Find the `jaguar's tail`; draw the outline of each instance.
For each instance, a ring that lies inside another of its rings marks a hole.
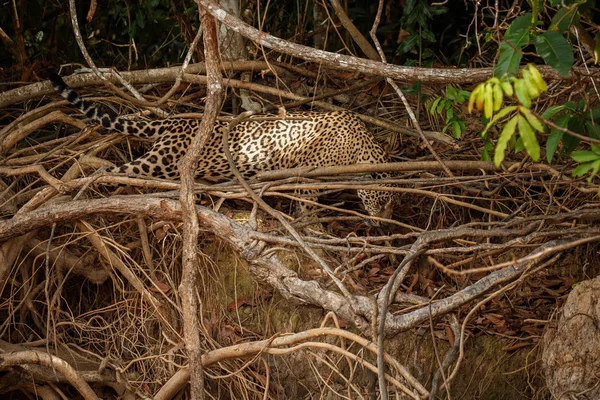
[[[119,116],[112,110],[99,106],[80,97],[78,93],[65,83],[63,79],[58,74],[50,73],[49,77],[52,84],[57,93],[67,100],[87,117],[101,124],[104,128],[125,134],[148,138],[152,136],[147,133],[148,122],[138,120],[136,121],[125,119]]]

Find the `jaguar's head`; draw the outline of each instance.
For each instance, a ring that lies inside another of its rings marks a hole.
[[[396,192],[388,191],[358,190],[358,194],[366,210],[371,216],[388,219],[392,217],[395,208],[399,205],[400,199],[400,193]],[[369,220],[368,224],[376,226],[379,225],[379,221]]]

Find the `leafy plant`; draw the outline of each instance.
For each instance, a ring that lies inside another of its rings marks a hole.
[[[559,7],[551,21],[547,31],[539,32],[542,24],[537,18],[540,6],[540,0],[531,0],[533,12],[529,12],[515,19],[508,28],[500,45],[499,57],[494,72],[495,77],[501,77],[508,73],[516,74],[522,59],[524,48],[532,43],[535,47],[536,52],[544,61],[548,65],[554,67],[562,76],[567,76],[574,62],[572,46],[561,32],[567,31],[570,25],[579,23],[580,12],[594,3],[590,0],[571,1],[551,0],[549,5]]]
[[[582,150],[573,152],[571,156],[573,159],[581,164],[573,170],[573,176],[580,177],[591,171],[591,172],[587,180],[591,183],[593,177],[597,174],[600,169],[600,145],[592,144],[591,147],[591,151]]]
[[[562,105],[558,105],[550,107],[541,115],[544,120],[552,121],[556,127],[550,127],[550,135],[546,143],[546,149],[547,161],[550,163],[556,154],[562,142],[560,155],[569,155],[580,144],[580,138],[569,134],[565,134],[565,130],[595,139],[600,139],[600,107],[590,109],[584,101],[577,102],[570,101]]]
[[[434,53],[429,47],[437,42],[437,38],[433,32],[431,24],[433,17],[446,13],[447,9],[444,7],[430,5],[427,1],[421,0],[407,0],[404,6],[403,13],[400,23],[402,31],[407,35],[401,42],[396,50],[396,55],[400,55],[407,56],[411,53],[417,53],[418,59],[407,59],[405,65],[421,65],[430,66],[434,60]]]
[[[444,133],[449,129],[451,129],[453,137],[459,139],[466,130],[466,125],[464,120],[458,116],[459,105],[464,103],[469,97],[471,93],[468,91],[459,89],[449,86],[446,90],[446,97],[438,97],[433,100],[428,108],[429,112],[433,115],[438,114],[445,117],[445,124],[442,133]]]
[[[532,64],[528,64],[527,68],[522,70],[522,78],[505,76],[501,78],[494,77],[476,87],[471,94],[468,105],[468,110],[470,114],[474,108],[484,112],[484,117],[489,120],[481,135],[487,140],[488,129],[502,119],[511,116],[504,126],[498,139],[494,153],[494,162],[498,167],[504,159],[506,150],[509,145],[517,151],[525,150],[534,161],[538,161],[540,157],[540,147],[534,131],[543,132],[545,127],[538,117],[530,111],[531,101],[537,99],[542,92],[547,90],[547,85],[536,67]],[[513,105],[502,108],[505,97],[514,97],[519,105]],[[518,139],[514,140],[517,130],[519,135]]]

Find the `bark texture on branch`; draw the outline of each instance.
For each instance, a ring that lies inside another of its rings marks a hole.
[[[201,361],[202,351],[199,314],[200,310],[197,291],[199,260],[198,238],[199,224],[198,217],[195,211],[194,179],[199,160],[206,142],[213,133],[214,123],[220,111],[223,97],[223,88],[221,80],[217,30],[216,22],[201,5],[199,9],[201,23],[203,28],[203,38],[208,82],[207,87],[208,93],[204,115],[197,134],[193,139],[179,166],[181,178],[181,187],[180,200],[183,216],[183,237],[182,278],[179,290],[182,300],[182,309],[185,341],[191,378],[191,399],[204,399],[204,373]]]
[[[431,83],[450,84],[457,84],[476,83],[484,81],[492,75],[493,68],[481,68],[477,69],[467,68],[448,69],[436,68],[408,67],[388,64],[346,55],[328,52],[297,44],[281,39],[260,31],[229,14],[217,5],[211,4],[209,0],[197,0],[199,4],[205,7],[214,17],[234,31],[259,44],[279,52],[310,61],[322,64],[328,67],[360,72],[371,75],[376,75],[406,82],[422,81]],[[539,68],[545,78],[561,79],[560,75],[551,67]]]
[[[223,215],[202,206],[196,206],[196,211],[203,227],[208,229],[225,242],[249,262],[250,271],[254,277],[269,284],[287,299],[311,304],[336,313],[341,318],[353,322],[362,329],[370,329],[370,319],[372,315],[372,300],[364,296],[355,296],[351,305],[344,296],[338,293],[325,289],[316,282],[301,280],[294,271],[287,269],[275,252],[267,252],[256,242],[260,235],[248,227],[240,224]],[[165,221],[181,221],[182,217],[181,205],[178,201],[142,196],[113,196],[107,199],[80,200],[54,206],[16,215],[10,220],[0,222],[0,240],[24,234],[30,231],[61,222],[70,221],[92,215],[104,213],[115,214],[129,214],[148,217]],[[491,273],[468,287],[453,295],[405,314],[395,316],[390,314],[386,316],[386,335],[391,335],[411,328],[428,320],[451,311],[471,301],[500,283],[516,278],[530,265],[532,259],[541,259],[553,255],[557,248],[555,242],[548,242],[532,250],[529,256],[523,257],[523,262],[515,261],[512,265]],[[596,210],[587,210],[562,216],[546,218],[557,223],[567,220],[579,219],[586,220],[597,220],[600,216]],[[490,237],[490,235],[505,237],[519,235],[515,230],[504,230],[472,229],[467,232],[468,236]],[[428,232],[424,234],[449,240],[463,235],[455,229]]]

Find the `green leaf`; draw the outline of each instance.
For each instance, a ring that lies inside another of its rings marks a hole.
[[[441,114],[443,110],[449,107],[450,107],[450,105],[446,99],[441,99],[437,106],[436,111],[439,114]]]
[[[574,110],[574,108],[570,108],[565,105],[556,105],[548,108],[541,116],[542,118],[546,119],[550,119],[556,115],[558,113],[564,110]]]
[[[486,138],[485,140],[481,158],[482,161],[490,161],[491,159],[490,152],[494,150],[494,145]]]
[[[517,106],[508,106],[510,107],[506,107],[495,114],[493,118],[489,121],[481,135],[484,136],[489,128],[495,124],[498,120],[504,117],[518,108]]]
[[[551,66],[564,76],[568,76],[568,73],[573,64],[573,52],[570,44],[561,34],[555,31],[549,31],[537,36],[534,39],[534,43],[538,54],[543,58],[547,65]]]
[[[595,139],[600,139],[600,126],[594,124],[590,121],[589,120],[585,122],[586,129],[588,133],[588,136]]]
[[[529,108],[531,107],[531,100],[529,96],[529,91],[525,81],[522,79],[516,79],[514,82],[514,87],[516,96],[518,100],[524,107]]]
[[[556,13],[552,19],[551,23],[548,29],[554,31],[563,32],[567,30],[573,21],[573,17],[578,7],[561,7]]]
[[[401,55],[408,53],[414,49],[419,45],[419,36],[413,33],[411,33],[399,46],[396,51],[396,55],[400,56]]]
[[[452,124],[452,133],[453,137],[457,139],[461,137],[462,133],[461,127],[458,121],[454,120]]]
[[[505,151],[508,143],[514,134],[518,119],[519,116],[513,116],[505,125],[497,142],[494,154],[494,162],[497,168],[501,164],[504,159],[505,155]]]
[[[572,176],[577,177],[579,177],[583,175],[593,167],[591,162],[588,163],[580,164],[573,170],[572,175]]]
[[[491,157],[488,150],[484,148],[483,152],[482,150],[481,161],[491,161]]]
[[[600,169],[600,159],[593,162],[592,165],[593,166],[592,171],[589,178],[588,179],[588,184],[589,182],[590,184],[594,177]]]
[[[434,114],[436,110],[438,104],[441,100],[442,99],[441,97],[437,97],[432,103],[430,107],[430,114]]]
[[[508,73],[516,74],[518,70],[521,60],[522,56],[521,52],[517,51],[511,46],[507,43],[503,41],[500,45],[498,63],[494,70],[494,76],[500,77]]]
[[[464,103],[469,97],[471,93],[471,92],[464,90],[459,90],[458,95],[456,99],[456,101],[460,104]]]
[[[600,123],[600,107],[596,107],[592,108],[590,113],[591,115],[591,119],[595,122]]]
[[[525,108],[520,108],[520,112],[525,115],[525,116],[532,127],[539,132],[544,132],[544,126],[539,119],[535,116],[533,114],[529,109]]]
[[[505,40],[509,41],[513,44],[518,47],[522,47],[528,43],[528,34],[526,42],[524,39],[523,31],[528,33],[531,26],[532,14],[529,12],[515,19],[511,24],[507,30],[505,34]]]
[[[589,162],[587,163],[581,164],[574,169],[572,173],[572,176],[576,177],[580,177],[584,175],[590,170],[594,168],[593,162]]]
[[[540,8],[540,0],[531,0],[529,1],[532,9],[532,12],[531,23],[534,24],[536,23],[538,19],[538,15]]]
[[[143,29],[145,26],[145,22],[144,15],[143,13],[138,11],[136,14],[136,21],[138,26]]]
[[[537,162],[540,157],[540,147],[533,129],[525,117],[519,114],[518,119],[518,123],[519,133],[524,145],[527,152],[532,159]]]
[[[600,155],[597,154],[592,151],[588,151],[582,150],[580,151],[575,151],[571,154],[571,158],[575,161],[580,162],[585,162],[594,161],[600,159]]]
[[[547,162],[550,164],[558,147],[558,145],[563,136],[563,132],[555,129],[552,129],[549,137],[546,143],[546,154]]]
[[[511,24],[505,34],[504,39],[501,43],[499,51],[498,63],[494,70],[494,76],[499,77],[503,76],[508,73],[516,74],[520,65],[522,54],[519,50],[530,42],[530,38],[529,29],[532,25],[531,21],[532,13],[527,13],[522,16],[515,19]],[[506,41],[510,42],[512,46],[508,43]]]
[[[567,134],[563,136],[563,153],[568,155],[577,148],[581,140],[577,137]],[[567,128],[570,131],[581,134],[584,134],[584,124],[581,118],[569,118]]]
[[[446,97],[451,100],[455,100],[457,93],[457,89],[451,86],[448,86],[446,92]]]
[[[525,148],[523,141],[521,137],[520,137],[515,141],[514,148],[514,152],[517,153],[518,153],[524,150]]]

